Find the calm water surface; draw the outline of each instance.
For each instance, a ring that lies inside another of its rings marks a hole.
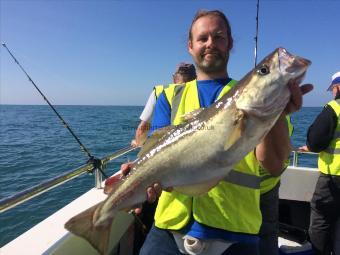
[[[73,138],[48,106],[26,106],[0,105],[0,199],[10,196],[86,163],[87,158]],[[103,157],[121,148],[128,146],[138,123],[138,119],[143,107],[97,106],[56,106],[57,109],[90,152],[97,157]],[[0,215],[0,247],[7,243],[91,188],[95,185],[93,176],[86,174],[77,178]],[[308,127],[322,108],[305,108],[291,117],[294,125],[293,143],[295,147],[305,144],[305,138]],[[135,158],[137,152],[133,152],[110,163],[105,171],[109,175],[118,170],[121,163]],[[316,167],[316,156],[302,156],[299,163],[307,166]]]

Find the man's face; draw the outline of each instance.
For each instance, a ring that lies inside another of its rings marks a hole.
[[[186,82],[181,74],[177,73],[176,72],[173,76],[173,82],[176,84],[181,84]]]
[[[208,15],[200,18],[193,24],[192,29],[192,40],[188,42],[188,46],[189,52],[192,56],[198,68],[205,73],[213,73],[225,71],[229,56],[230,46],[227,32],[227,28],[223,20],[219,17]]]
[[[333,96],[336,97],[339,93],[340,95],[340,84],[337,84],[333,86],[332,91]]]

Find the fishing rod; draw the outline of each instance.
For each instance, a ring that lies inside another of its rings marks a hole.
[[[62,123],[68,130],[75,139],[79,145],[81,150],[89,157],[89,163],[93,163],[94,167],[100,170],[100,171],[106,179],[107,178],[108,178],[102,170],[102,162],[101,160],[94,157],[90,152],[83,144],[80,140],[75,134],[70,127],[49,101],[47,98],[38,87],[19,62],[8,48],[5,43],[2,43],[2,45],[8,52],[15,62],[25,74],[28,78],[29,80],[34,86],[43,98],[52,109],[54,112],[58,117]]]
[[[254,66],[258,65],[257,64],[257,56],[258,40],[258,32],[259,16],[259,1],[261,0],[257,0],[257,7],[256,24],[256,34],[254,38],[255,42],[254,57]]]
[[[3,47],[5,47],[8,52],[14,60],[15,62],[25,74],[27,76],[29,80],[34,86],[43,98],[48,104],[52,109],[58,117],[64,126],[68,129],[71,134],[76,140],[80,146],[80,147],[86,154],[89,158],[93,158],[93,157],[88,149],[82,144],[80,140],[75,134],[70,127],[62,117],[56,110],[46,97],[38,87],[25,70],[12,53],[8,48],[5,43],[2,43]]]

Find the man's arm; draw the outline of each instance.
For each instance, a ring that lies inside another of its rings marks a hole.
[[[142,120],[138,126],[135,135],[135,139],[131,141],[131,145],[135,147],[138,146],[142,146],[146,140],[147,138],[147,134],[150,128],[150,123],[146,121]]]
[[[329,145],[333,137],[335,130],[337,122],[337,117],[334,111],[330,106],[326,106],[323,110],[317,117],[309,128],[307,134],[307,146],[310,151],[316,152],[320,152],[326,149]]]
[[[136,130],[135,135],[135,139],[131,140],[131,145],[136,147],[137,146],[141,146],[145,141],[147,137],[147,133],[148,133],[150,127],[150,123],[154,109],[156,101],[155,91],[153,90],[152,90],[146,103],[142,113],[141,112],[140,119],[141,121]]]
[[[156,97],[155,92],[156,91],[152,90],[147,101],[143,110],[143,111],[140,116],[140,120],[150,123],[154,109],[156,102]]]
[[[271,175],[275,176],[279,176],[285,168],[284,162],[289,156],[292,148],[290,140],[286,118],[285,114],[283,112],[273,127],[265,137],[261,143],[257,146],[255,151],[256,157],[263,168],[267,170]]]
[[[283,171],[285,167],[284,162],[289,157],[292,147],[289,136],[285,115],[297,111],[301,108],[302,104],[302,96],[312,90],[313,86],[310,84],[303,85],[299,88],[298,82],[293,81],[288,84],[291,94],[291,99],[287,105],[285,110],[281,115],[275,124],[269,132],[264,138],[262,142],[256,147],[255,152],[256,157],[262,167],[268,171],[268,173],[274,176],[279,176]]]

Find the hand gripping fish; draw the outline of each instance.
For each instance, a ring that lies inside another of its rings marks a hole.
[[[163,188],[173,187],[178,191],[188,195],[195,196],[207,192],[221,180],[228,175],[233,166],[237,163],[259,144],[275,123],[290,99],[290,91],[287,85],[291,79],[301,79],[311,62],[303,58],[289,54],[284,48],[278,48],[260,63],[241,80],[225,95],[208,108],[199,110],[187,117],[186,123],[176,126],[170,126],[156,131],[146,142],[132,166],[129,174],[120,180],[106,199],[102,202],[73,217],[64,226],[71,232],[86,239],[102,254],[107,253],[107,246],[109,239],[111,225],[117,211],[132,208],[146,200],[146,189],[154,183],[160,183]]]

